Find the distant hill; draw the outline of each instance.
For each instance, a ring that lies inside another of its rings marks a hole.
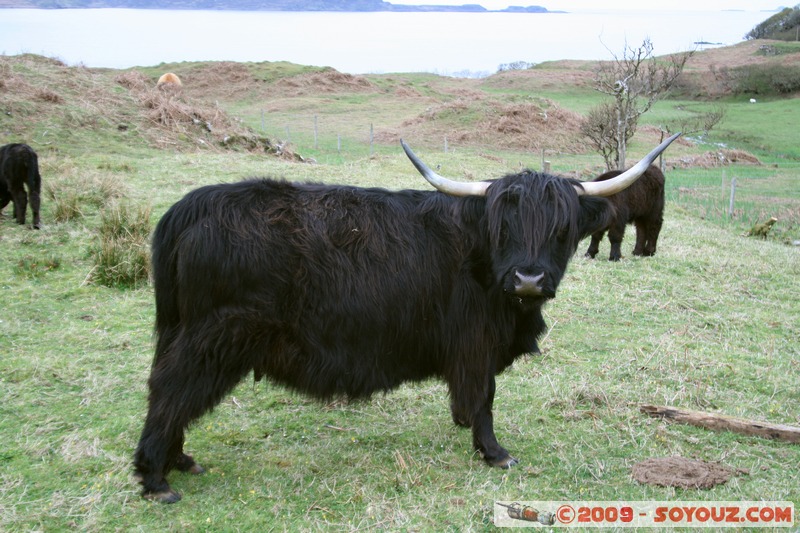
[[[746,39],[771,39],[789,41],[796,41],[800,40],[800,4],[792,8],[785,8],[758,25],[746,35]]]
[[[455,6],[443,5],[400,5],[378,0],[161,0],[0,0],[0,8],[81,9],[114,8],[162,9],[230,10],[235,11],[327,11],[350,12],[376,12],[380,11],[403,12],[487,12],[548,13],[547,9],[541,6],[511,6],[502,10],[489,10],[478,4],[467,4]]]

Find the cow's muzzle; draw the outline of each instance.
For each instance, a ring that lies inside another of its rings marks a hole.
[[[515,271],[513,278],[514,295],[521,297],[536,297],[553,298],[556,292],[551,288],[547,282],[547,277],[544,272],[537,274],[527,274],[517,271]]]

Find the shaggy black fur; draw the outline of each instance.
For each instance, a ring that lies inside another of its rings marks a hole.
[[[448,382],[454,422],[472,428],[473,444],[491,466],[508,467],[517,462],[496,440],[491,419],[496,376],[523,353],[538,351],[537,340],[546,329],[540,308],[552,297],[580,240],[608,224],[611,212],[605,199],[577,196],[574,186],[579,182],[527,171],[493,181],[485,197],[457,198],[431,191],[371,189],[259,179],[204,187],[191,192],[168,210],[153,233],[152,256],[156,304],[156,351],[149,383],[149,410],[133,463],[145,497],[172,503],[180,498],[164,478],[171,469],[198,472],[202,470],[183,450],[184,432],[190,423],[213,408],[248,372],[317,398],[368,398],[375,392],[389,391],[404,382],[436,376]],[[515,274],[543,275],[541,296],[522,297],[514,293]]]
[[[36,153],[28,144],[14,144],[0,146],[0,213],[12,200],[14,204],[14,214],[16,221],[20,224],[25,224],[26,213],[29,195],[33,218],[33,227],[38,230],[40,226],[40,201],[41,179],[38,166],[38,158]],[[28,195],[25,189],[26,185],[28,190]]]
[[[639,256],[651,256],[655,254],[657,241],[663,221],[665,177],[658,167],[651,165],[640,178],[625,190],[608,197],[613,207],[614,216],[608,226],[593,234],[585,257],[594,258],[599,250],[599,245],[607,229],[611,247],[609,260],[618,262],[621,258],[621,245],[627,224],[634,223],[636,228],[636,243],[632,254]],[[610,171],[598,177],[593,181],[603,181],[620,175],[622,171]]]

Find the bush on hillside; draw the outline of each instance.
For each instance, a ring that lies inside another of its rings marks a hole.
[[[776,64],[758,64],[739,67],[729,71],[734,93],[739,94],[768,95],[787,95],[800,91],[800,67]]]
[[[765,39],[788,40],[796,40],[797,27],[800,26],[800,4],[792,8],[785,8],[758,25],[745,35],[745,39]]]

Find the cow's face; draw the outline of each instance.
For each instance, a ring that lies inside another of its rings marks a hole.
[[[608,224],[611,215],[608,202],[601,198],[579,196],[571,180],[530,172],[505,177],[492,183],[486,194],[490,244],[492,252],[492,263],[496,281],[506,294],[518,302],[536,302],[555,297],[556,290],[565,272],[569,260],[576,250],[580,240]]]
[[[613,179],[596,182],[580,182],[529,171],[504,177],[499,180],[464,183],[445,178],[434,172],[401,140],[401,144],[408,157],[425,179],[440,191],[455,196],[478,196],[486,198],[488,225],[492,265],[497,283],[516,301],[521,303],[542,301],[553,297],[580,239],[606,226],[610,221],[610,207],[604,198],[624,190],[637,180],[649,166],[681,133],[677,133],[665,140],[634,166]]]

